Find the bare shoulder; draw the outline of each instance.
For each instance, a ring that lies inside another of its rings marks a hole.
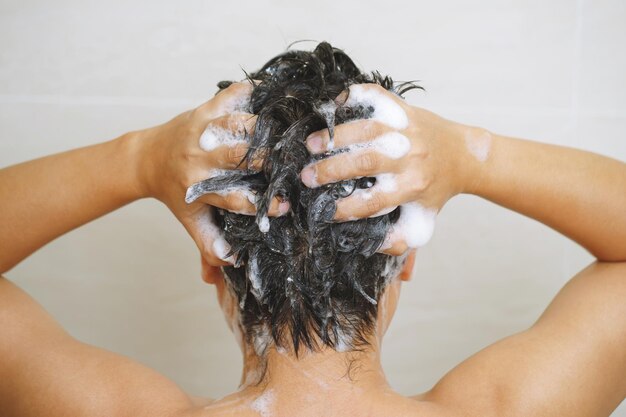
[[[322,391],[316,392],[296,393],[291,391],[278,396],[279,401],[273,402],[271,406],[265,401],[259,401],[264,395],[247,395],[241,392],[236,392],[197,410],[193,413],[185,417],[256,417],[270,415],[278,417],[290,416],[340,416],[344,417],[359,416],[391,416],[414,417],[458,417],[458,414],[452,414],[442,406],[430,401],[417,401],[391,391],[381,391],[368,394],[366,402],[364,399],[343,401],[329,400],[328,393]]]
[[[18,416],[22,417],[52,415],[75,416],[124,416],[177,417],[182,416],[194,406],[192,400],[170,380],[157,372],[123,356],[79,342],[66,333],[37,302],[5,278],[0,277],[0,326],[2,333],[0,340],[0,408],[3,417]]]
[[[497,342],[467,359],[442,378],[432,390],[420,397],[464,412],[463,415],[490,416],[608,416],[626,398],[626,263],[594,263],[571,279],[558,294],[538,320],[530,329]]]

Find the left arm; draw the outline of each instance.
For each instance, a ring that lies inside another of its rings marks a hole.
[[[209,150],[201,149],[199,138],[207,126],[225,131],[232,136],[243,135],[244,125],[248,130],[255,120],[251,114],[234,113],[233,103],[237,103],[251,93],[251,84],[237,82],[197,108],[181,114],[163,125],[126,134],[115,140],[26,162],[0,170],[0,274],[8,271],[36,250],[63,234],[135,200],[146,197],[154,197],[166,204],[195,240],[205,260],[215,266],[227,265],[223,258],[212,248],[217,236],[202,229],[209,211],[208,204],[230,210],[254,212],[255,208],[244,195],[234,192],[225,197],[212,194],[203,196],[191,204],[185,204],[185,191],[193,183],[206,179],[210,171],[217,169],[240,169],[240,162],[247,149],[247,144],[239,142],[234,146],[223,145]],[[278,214],[278,204],[274,203],[270,215]]]
[[[233,193],[225,197],[208,194],[192,204],[185,204],[185,191],[192,183],[205,179],[211,169],[238,169],[244,146],[220,146],[209,151],[201,149],[198,139],[208,124],[213,124],[224,129],[240,129],[240,125],[250,121],[250,114],[230,114],[234,109],[228,105],[250,91],[249,85],[235,84],[208,102],[160,126],[124,135],[115,140],[0,169],[0,317],[0,413],[1,417],[60,416],[133,416],[168,417],[179,416],[194,405],[195,401],[186,395],[173,383],[157,373],[126,358],[79,342],[71,337],[31,298],[1,275],[38,249],[55,238],[139,198],[154,197],[165,203],[189,231],[202,251],[204,261],[214,265],[226,264],[212,249],[216,230],[199,230],[199,222],[205,222],[210,205],[241,210],[252,208],[238,206],[243,202],[251,204],[245,197]]]
[[[103,215],[144,196],[137,180],[137,140],[131,133],[111,141],[23,163],[0,170],[0,200],[3,204],[0,220],[0,273],[6,272],[32,253],[57,237]]]
[[[119,355],[81,343],[70,336],[30,297],[5,278],[0,277],[0,412],[3,417],[74,416],[104,417],[125,416],[176,417],[191,408],[192,400],[173,383],[154,371]]]

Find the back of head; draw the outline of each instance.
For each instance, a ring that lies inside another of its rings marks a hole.
[[[216,219],[232,249],[237,264],[223,268],[227,285],[239,304],[239,319],[247,340],[261,356],[271,343],[297,352],[304,346],[312,351],[327,346],[341,351],[364,346],[373,330],[379,297],[390,279],[396,276],[405,258],[377,253],[391,225],[398,219],[400,208],[382,216],[340,223],[333,222],[336,200],[373,185],[376,178],[362,178],[308,189],[300,180],[300,172],[309,162],[329,155],[313,157],[306,149],[305,140],[310,133],[328,128],[332,136],[334,125],[370,117],[374,110],[371,106],[346,106],[346,89],[353,84],[374,83],[399,94],[415,86],[404,84],[395,88],[392,80],[377,73],[363,74],[345,53],[322,42],[312,51],[289,51],[274,58],[248,77],[254,86],[248,111],[258,116],[254,131],[246,136],[251,148],[244,159],[263,159],[261,172],[237,171],[227,172],[211,180],[213,189],[246,188],[256,195],[257,217],[219,210]],[[274,197],[290,202],[290,211],[283,217],[267,218],[268,206]],[[222,81],[218,86],[223,89],[232,83]]]

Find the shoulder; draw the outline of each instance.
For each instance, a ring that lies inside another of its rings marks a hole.
[[[179,417],[193,407],[193,401],[179,387],[163,375],[126,357],[79,342],[64,331],[41,306],[16,286],[0,276],[0,326],[3,330],[0,339],[0,409],[3,417],[19,416],[23,417],[51,415],[79,416]]]
[[[453,369],[438,382],[433,389],[420,397],[460,411],[469,416],[568,416],[609,415],[626,396],[626,291],[626,263],[595,263],[579,273],[560,291],[546,310],[531,328],[497,342],[472,356]]]

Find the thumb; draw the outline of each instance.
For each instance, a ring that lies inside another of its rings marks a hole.
[[[208,265],[217,267],[229,265],[233,265],[235,260],[233,256],[228,256],[231,248],[225,239],[223,233],[214,220],[214,207],[202,204],[202,209],[197,211],[188,221],[184,221],[183,224],[196,243],[201,253],[202,258]]]

